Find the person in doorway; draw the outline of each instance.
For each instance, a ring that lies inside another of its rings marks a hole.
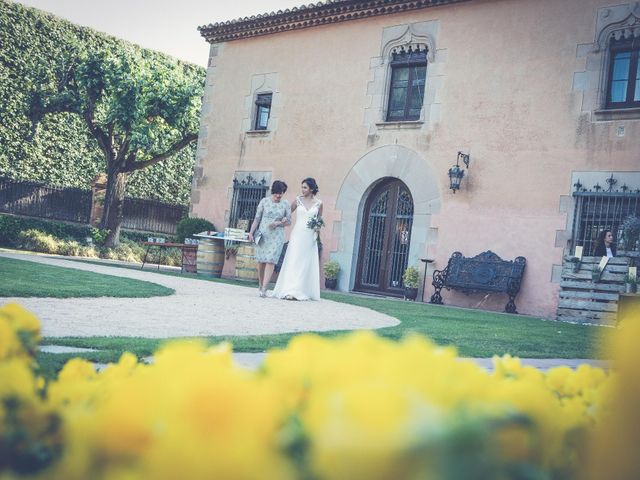
[[[289,202],[281,198],[287,189],[286,183],[277,179],[271,186],[271,195],[262,199],[257,208],[256,215],[249,232],[249,240],[256,244],[255,254],[258,270],[259,293],[260,297],[265,297],[268,285],[274,270],[275,265],[278,261],[284,244],[284,227],[290,224],[291,214],[291,208]]]
[[[319,190],[315,179],[309,177],[303,180],[301,186],[301,194],[292,206],[292,212],[296,212],[296,219],[290,235],[288,247],[284,259],[273,293],[273,297],[291,300],[320,300],[319,254],[317,237],[319,232],[309,227],[309,222],[322,216],[322,203],[316,196]]]
[[[594,256],[598,256],[600,257],[605,256],[609,258],[616,256],[616,245],[614,241],[614,237],[612,231],[608,229],[604,229],[606,230],[601,231],[596,240],[595,245],[594,252]]]

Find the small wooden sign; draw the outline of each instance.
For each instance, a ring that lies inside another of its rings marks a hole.
[[[576,246],[575,248],[574,257],[575,257],[581,260],[583,255],[583,246]]]
[[[633,266],[631,266],[629,267],[628,276],[629,276],[633,278],[637,278],[637,267]]]
[[[599,264],[599,268],[601,272],[603,272],[607,264],[609,259],[607,256],[603,256],[600,261]]]

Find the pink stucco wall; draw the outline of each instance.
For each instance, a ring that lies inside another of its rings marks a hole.
[[[341,232],[331,230],[342,214],[335,206],[340,188],[356,162],[368,152],[383,145],[401,145],[418,153],[437,175],[441,207],[430,219],[438,238],[420,254],[436,258],[435,268],[444,268],[451,253],[457,250],[471,256],[489,249],[508,260],[520,255],[527,257],[526,277],[516,304],[520,313],[554,317],[559,284],[552,282],[553,266],[561,263],[564,244],[556,245],[557,231],[566,230],[566,213],[560,210],[561,196],[571,195],[571,171],[640,171],[640,120],[595,122],[582,110],[583,92],[574,88],[574,73],[585,69],[585,59],[577,57],[578,46],[594,42],[597,9],[608,4],[602,0],[484,0],[360,20],[225,43],[211,60],[208,103],[211,111],[202,115],[208,134],[200,142],[192,214],[211,219],[219,228],[224,226],[226,212],[229,208],[231,183],[235,170],[272,171],[272,179],[283,179],[291,186],[287,196],[292,199],[302,178],[313,175],[318,181],[329,227],[324,233],[325,259],[339,246]],[[435,20],[439,22],[436,59],[441,85],[437,90],[438,119],[417,130],[380,130],[373,144],[364,120],[371,59],[380,55],[381,33],[384,27]],[[278,124],[269,137],[250,137],[243,132],[244,107],[254,74],[276,72],[279,105],[273,104]],[[506,300],[504,295],[485,296],[445,292],[445,303],[501,311]],[[449,191],[447,173],[459,149],[471,153],[471,166],[457,195]],[[616,127],[624,125],[625,137],[616,136]],[[428,284],[425,297],[433,290]]]

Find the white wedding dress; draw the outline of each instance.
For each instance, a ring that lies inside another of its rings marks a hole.
[[[278,298],[292,297],[298,300],[320,300],[320,283],[318,245],[315,231],[307,227],[308,220],[317,215],[321,203],[318,199],[308,211],[299,196],[296,200],[297,207],[295,211],[295,222],[289,238],[289,242],[285,256],[272,296]]]

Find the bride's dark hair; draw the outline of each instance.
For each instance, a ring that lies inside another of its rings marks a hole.
[[[306,183],[307,185],[311,190],[314,195],[318,193],[319,189],[317,184],[314,178],[308,177],[302,181],[302,183]]]

